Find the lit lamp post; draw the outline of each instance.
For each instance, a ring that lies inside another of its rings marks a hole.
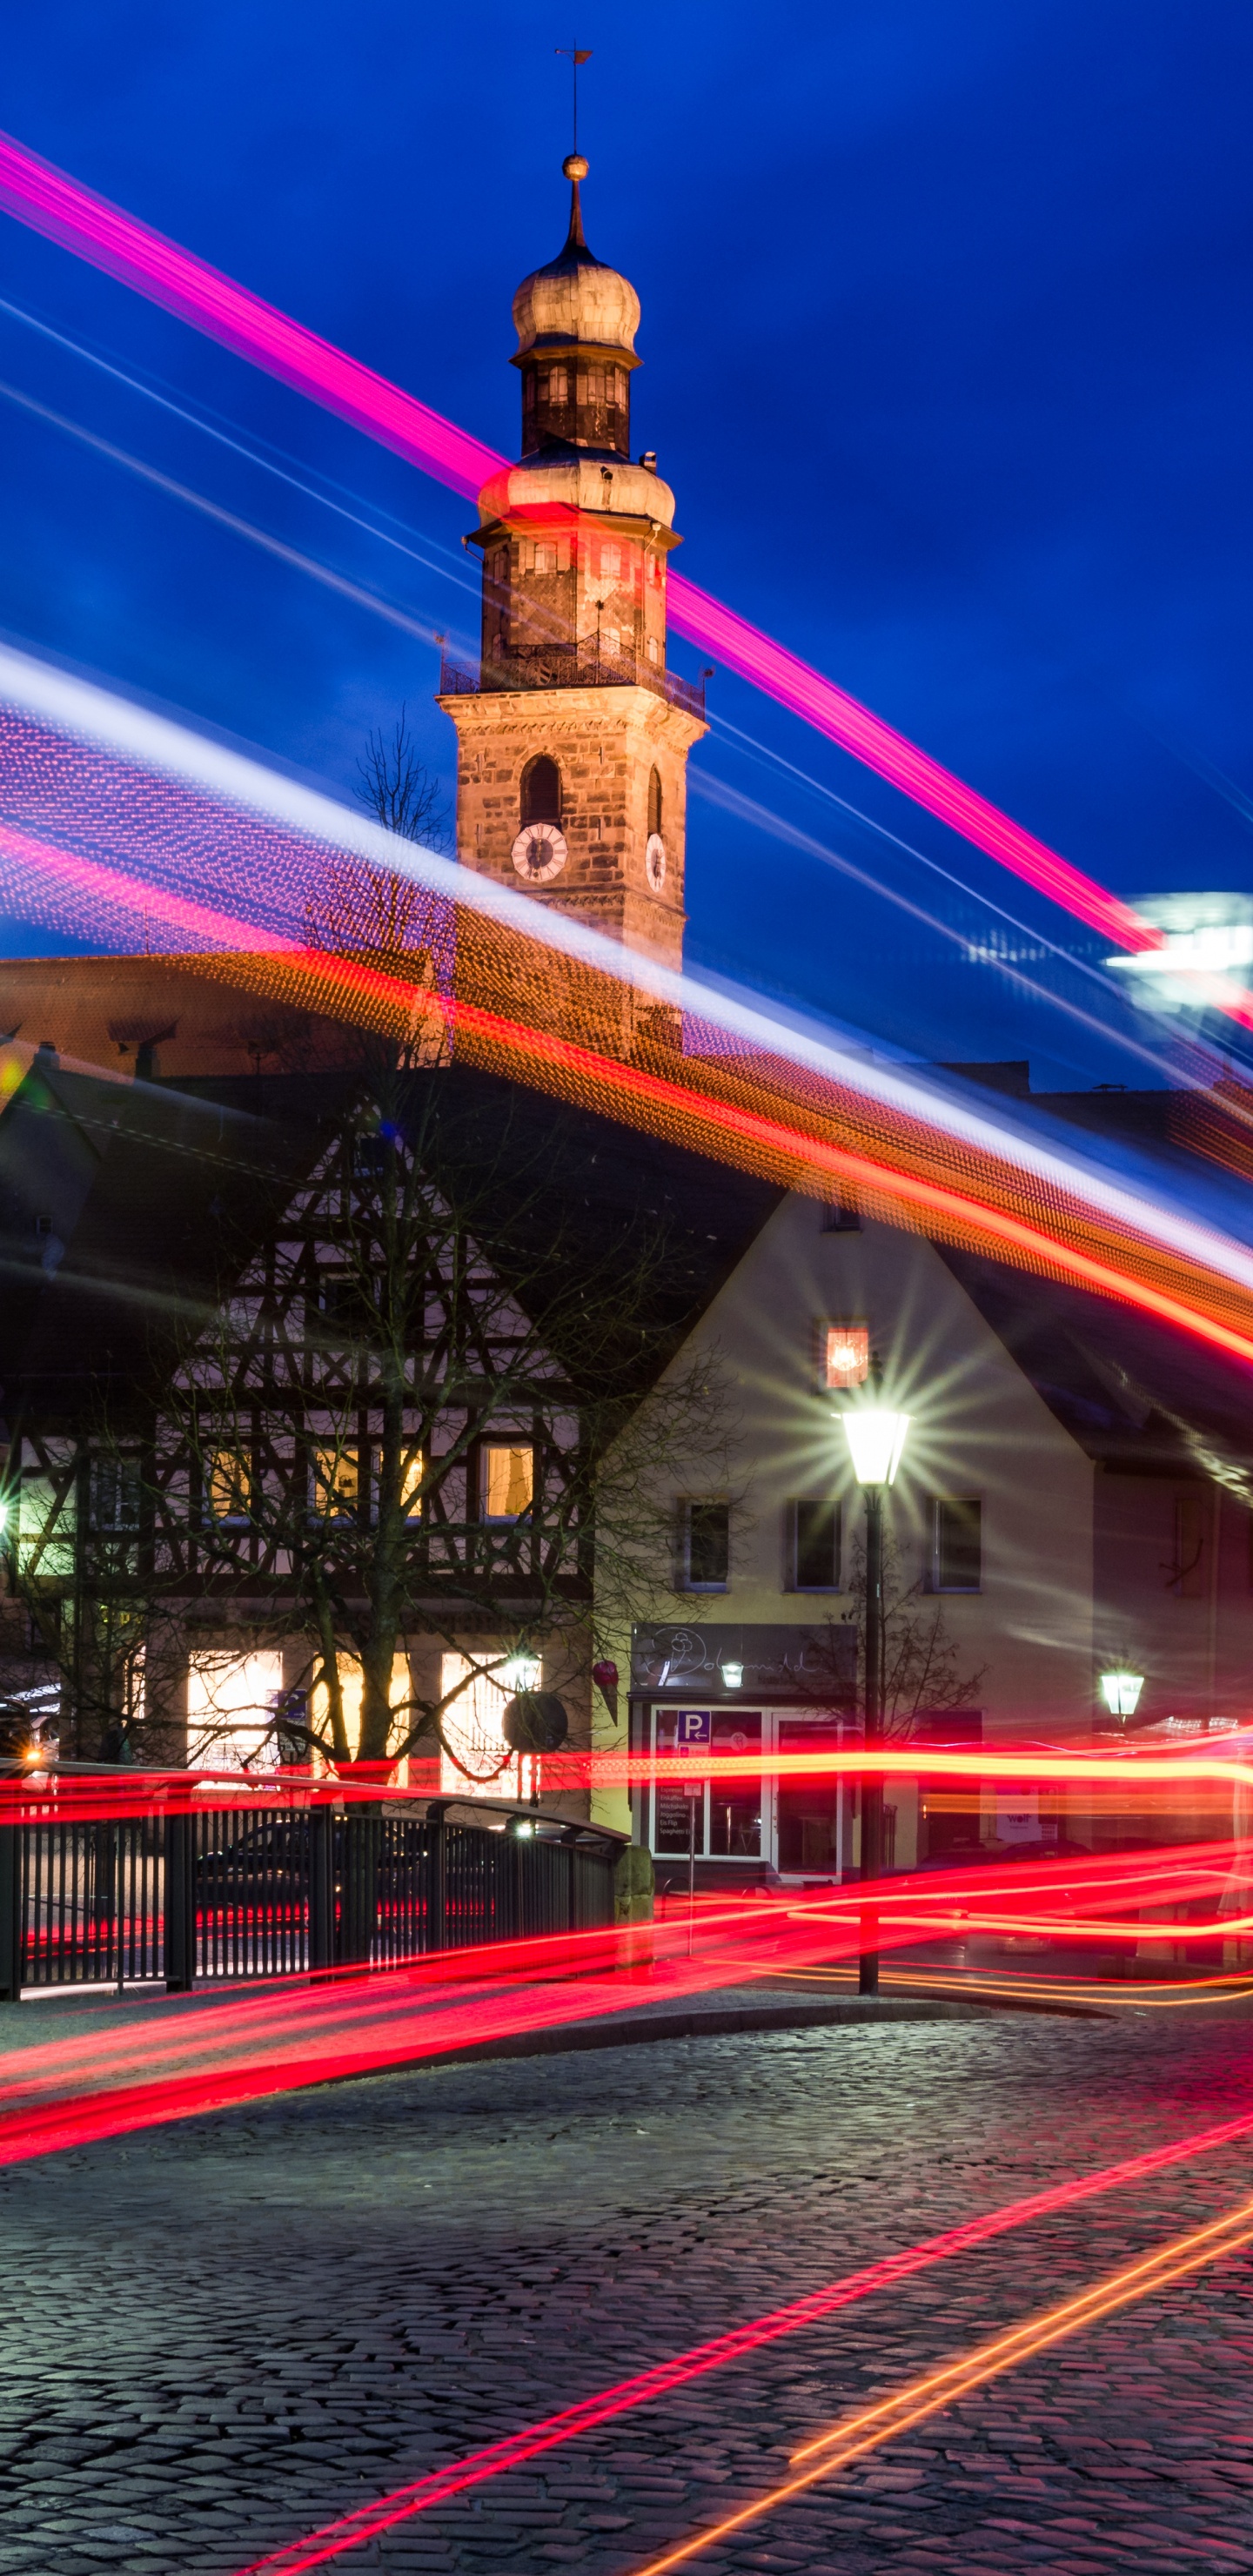
[[[854,1472],[864,1495],[866,1511],[866,1610],[864,1750],[883,1741],[882,1613],[883,1557],[883,1500],[899,1469],[911,1416],[878,1407],[856,1407],[840,1413]],[[883,1779],[862,1773],[860,1873],[863,1882],[875,1881],[881,1874],[883,1858]],[[869,1910],[862,1915],[859,1991],[873,1995],[879,1990],[878,1917]]]

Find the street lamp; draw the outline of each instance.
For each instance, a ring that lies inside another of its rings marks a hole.
[[[1105,1672],[1099,1676],[1099,1687],[1107,1708],[1111,1714],[1121,1719],[1129,1718],[1135,1714],[1144,1684],[1144,1675],[1119,1667]]]
[[[903,1454],[911,1416],[876,1406],[848,1408],[840,1414],[854,1472],[866,1500],[866,1620],[864,1740],[865,1751],[883,1739],[882,1615],[883,1563],[883,1497],[894,1482]],[[861,1879],[872,1882],[881,1875],[883,1855],[883,1779],[862,1775]],[[863,1915],[858,1989],[866,1995],[879,1992],[878,1918],[868,1911]]]

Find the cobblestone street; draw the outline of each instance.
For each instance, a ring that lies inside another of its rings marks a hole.
[[[447,2066],[296,2095],[13,2169],[0,2178],[5,2248],[3,2412],[6,2576],[79,2576],[103,2568],[165,2576],[221,2576],[359,2502],[874,2258],[1038,2187],[1253,2106],[1253,2023],[1167,2010],[1100,2022],[1024,2016],[684,2039],[547,2059]],[[694,2562],[709,2573],[775,2568],[847,2576],[1253,2567],[1253,2262],[1238,2255],[1025,2366]],[[1249,2189],[1247,2143],[1022,2229],[722,2370],[347,2554],[343,2568],[474,2576],[568,2567],[617,2576],[785,2473],[788,2452],[813,2428],[1236,2201]]]

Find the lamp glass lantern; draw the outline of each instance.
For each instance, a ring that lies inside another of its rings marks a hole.
[[[742,1662],[729,1660],[722,1663],[720,1668],[723,1687],[727,1692],[742,1688],[744,1668]]]
[[[1099,1677],[1099,1687],[1108,1711],[1114,1716],[1125,1718],[1135,1715],[1144,1683],[1144,1676],[1128,1669],[1120,1668],[1104,1672]]]
[[[878,1407],[857,1407],[843,1411],[840,1415],[857,1483],[863,1487],[890,1487],[896,1479],[912,1417],[906,1414]]]
[[[526,1694],[537,1691],[540,1683],[542,1666],[540,1658],[520,1651],[510,1657],[503,1666],[501,1677],[503,1683],[511,1692]]]

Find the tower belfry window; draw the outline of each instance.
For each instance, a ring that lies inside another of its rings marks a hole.
[[[561,788],[560,775],[556,762],[550,757],[542,755],[532,761],[523,774],[521,800],[521,821],[523,825],[541,822],[561,822]]]
[[[650,773],[648,793],[648,835],[662,834],[662,786],[659,771],[654,766]]]

